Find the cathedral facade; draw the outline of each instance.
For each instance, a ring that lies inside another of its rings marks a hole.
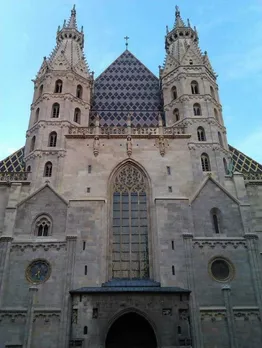
[[[216,76],[206,52],[200,50],[197,30],[183,20],[177,7],[173,29],[167,31],[165,39],[166,58],[157,78],[127,49],[96,79],[90,70],[84,55],[84,33],[77,27],[75,7],[70,17],[57,32],[55,49],[43,62],[34,81],[34,93],[25,146],[12,155],[0,162],[0,347],[47,348],[89,347],[94,348],[176,348],[180,347],[209,348],[253,348],[262,346],[262,284],[261,280],[262,184],[262,166],[228,144]]]

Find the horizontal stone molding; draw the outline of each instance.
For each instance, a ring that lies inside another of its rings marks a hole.
[[[37,242],[33,243],[24,242],[22,243],[13,243],[11,246],[11,252],[16,251],[22,251],[22,252],[29,249],[33,251],[41,250],[47,251],[51,249],[56,250],[58,251],[62,249],[66,249],[66,242],[44,242],[46,243],[40,242],[42,243]]]
[[[231,238],[215,239],[212,238],[208,239],[204,238],[202,239],[194,238],[193,241],[193,248],[198,248],[202,249],[203,248],[209,248],[213,249],[217,247],[221,247],[224,249],[231,247],[235,249],[240,248],[241,248],[247,249],[247,245],[245,239],[235,239]]]

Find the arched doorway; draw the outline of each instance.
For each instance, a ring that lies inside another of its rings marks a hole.
[[[123,315],[114,322],[110,328],[106,340],[106,348],[157,348],[157,344],[155,334],[153,329],[147,320],[143,317],[136,313],[128,313]]]

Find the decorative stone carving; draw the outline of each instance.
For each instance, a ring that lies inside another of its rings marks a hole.
[[[209,241],[205,240],[207,241],[193,241],[193,248],[197,248],[197,247],[201,249],[205,247],[207,247],[213,249],[217,247],[221,247],[224,249],[228,247],[232,247],[236,249],[240,247],[245,248],[247,248],[246,242],[244,240],[242,241],[227,240],[227,241],[218,240],[214,241]]]
[[[201,311],[201,320],[204,321],[211,321],[213,322],[217,321],[226,320],[226,310],[224,309],[222,310],[209,310]]]
[[[67,248],[66,247],[66,243],[64,242],[55,242],[57,243],[52,242],[40,243],[36,242],[38,243],[18,243],[12,244],[10,252],[18,251],[23,252],[26,250],[30,249],[33,251],[39,250],[42,249],[45,251],[52,249],[59,251],[59,250]]]
[[[162,309],[162,315],[165,316],[172,316],[172,308],[166,308]]]
[[[17,322],[24,323],[26,322],[26,311],[20,312],[0,311],[0,323],[3,322],[8,322],[13,323]]]
[[[95,157],[97,157],[99,153],[100,145],[99,137],[97,136],[94,137],[93,148],[93,153]]]
[[[132,153],[132,138],[129,134],[127,137],[126,147],[127,151],[128,158],[129,157],[131,157]]]
[[[234,310],[234,316],[235,320],[253,321],[256,320],[260,321],[261,320],[260,318],[259,311],[245,310]]]

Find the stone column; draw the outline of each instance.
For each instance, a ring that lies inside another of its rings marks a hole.
[[[31,347],[33,324],[34,306],[35,296],[38,290],[37,286],[33,285],[34,286],[29,287],[29,293],[28,306],[26,322],[24,334],[24,341],[23,348],[29,348]]]
[[[260,317],[262,317],[262,296],[261,275],[261,269],[259,259],[258,245],[257,244],[258,240],[258,236],[255,234],[245,234],[244,236],[246,240],[247,244],[249,260],[250,269],[252,278],[255,295],[258,307],[259,307]]]
[[[0,237],[0,295],[1,293],[0,300],[0,309],[3,304],[4,295],[4,291],[6,284],[7,277],[8,271],[9,257],[11,245],[13,238],[8,236],[4,236]]]
[[[235,323],[234,319],[234,315],[232,306],[231,301],[231,289],[229,285],[225,285],[222,289],[226,309],[227,317],[228,334],[229,336],[230,348],[237,348],[236,337]]]
[[[62,297],[62,306],[61,317],[60,332],[59,343],[58,347],[65,348],[69,346],[70,335],[71,315],[71,298],[69,292],[72,288],[73,284],[73,279],[75,262],[76,244],[77,236],[66,236],[67,244],[66,267],[64,278],[64,287]]]
[[[190,290],[192,291],[190,297],[190,315],[192,326],[192,333],[193,347],[198,348],[203,348],[203,340],[201,330],[201,325],[199,309],[195,295],[195,286],[193,266],[192,251],[192,243],[193,235],[189,233],[185,233],[187,234],[183,234],[184,241],[184,245],[186,261],[187,284]]]

